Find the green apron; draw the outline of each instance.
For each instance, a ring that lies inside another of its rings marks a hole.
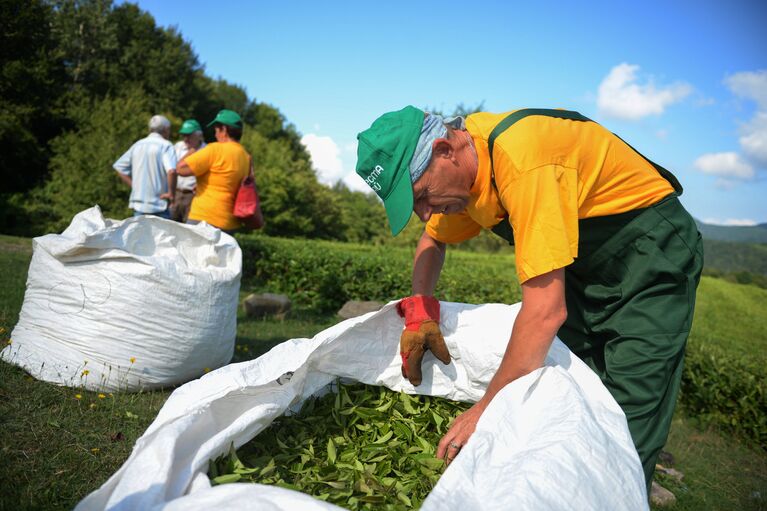
[[[578,258],[565,269],[565,293],[568,316],[557,335],[567,346],[596,372],[624,411],[632,437],[642,463],[649,491],[658,455],[666,442],[681,381],[684,352],[692,321],[697,287],[703,264],[702,240],[694,221],[678,200],[683,188],[670,172],[648,160],[676,191],[653,206],[620,214],[579,220]],[[516,121],[529,115],[544,115],[585,122],[593,122],[577,113],[559,110],[528,109],[512,113],[494,129],[489,139],[492,183],[497,192],[492,165],[492,150],[495,138]],[[492,231],[513,244],[513,234],[506,218]]]

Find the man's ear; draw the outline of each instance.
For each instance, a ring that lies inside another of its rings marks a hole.
[[[432,158],[436,157],[451,158],[453,153],[453,149],[450,143],[447,138],[438,138],[433,141],[432,147]]]

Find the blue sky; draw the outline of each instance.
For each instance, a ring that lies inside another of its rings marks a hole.
[[[524,107],[563,108],[580,111],[620,135],[645,155],[675,173],[686,189],[682,200],[695,217],[713,223],[746,224],[767,222],[767,6],[766,0],[634,2],[506,2],[400,1],[380,2],[282,1],[278,2],[141,0],[137,3],[163,26],[176,26],[196,51],[208,74],[243,86],[252,98],[276,106],[303,136],[319,175],[325,183],[341,179],[355,189],[364,189],[364,183],[354,173],[357,133],[367,128],[378,115],[410,104],[450,112],[459,102],[471,107],[483,102],[485,111],[501,112]]]

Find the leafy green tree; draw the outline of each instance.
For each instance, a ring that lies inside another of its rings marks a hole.
[[[146,136],[148,120],[151,116],[148,106],[149,101],[140,89],[131,89],[121,96],[92,101],[84,100],[71,106],[68,112],[76,125],[76,129],[64,133],[52,141],[51,176],[44,186],[33,191],[25,209],[37,232],[59,232],[68,225],[75,213],[99,204],[105,216],[112,218],[124,218],[130,215],[128,204],[129,189],[120,181],[112,167],[113,162],[138,139]]]
[[[329,239],[339,239],[339,233],[345,231],[345,226],[340,224],[341,210],[338,198],[332,194],[331,190],[318,182],[316,175],[307,161],[295,154],[287,140],[270,140],[257,130],[245,128],[242,143],[252,156],[266,225],[264,229],[267,234],[289,237],[307,237]]]
[[[53,15],[51,8],[40,0],[3,0],[0,4],[0,17],[3,21],[3,29],[0,33],[0,124],[0,173],[6,198],[9,193],[25,191],[42,180],[45,175],[48,157],[47,140],[61,129],[63,120],[56,108],[55,99],[62,89],[63,65],[55,56],[56,43],[51,33],[50,25]]]
[[[338,198],[341,209],[340,224],[345,226],[345,231],[336,239],[358,243],[365,243],[381,239],[387,232],[388,220],[382,203],[375,194],[352,191],[342,182],[338,182],[332,189],[333,194]]]

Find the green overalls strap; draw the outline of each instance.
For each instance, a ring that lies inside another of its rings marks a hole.
[[[577,112],[557,109],[534,109],[530,108],[516,111],[504,118],[493,130],[488,138],[488,149],[491,167],[491,182],[500,203],[500,197],[495,178],[493,159],[494,146],[496,138],[518,121],[532,115],[538,115],[584,122],[595,122]],[[618,136],[612,133],[648,162],[670,183],[679,196],[683,193],[683,188],[675,176],[667,170],[651,161]],[[508,242],[510,245],[514,245],[513,231],[507,215],[490,230]]]
[[[624,411],[644,472],[649,491],[658,454],[666,442],[681,381],[684,352],[692,321],[697,287],[703,264],[702,242],[696,224],[676,197],[683,189],[670,172],[653,163],[660,174],[671,183],[676,191],[652,206],[619,214],[579,220],[578,258],[565,268],[565,296],[568,316],[557,335],[573,352],[595,371]],[[559,110],[526,110],[512,113],[494,129],[489,139],[490,155],[496,137],[515,122],[528,115],[546,115],[588,122],[581,114]]]

